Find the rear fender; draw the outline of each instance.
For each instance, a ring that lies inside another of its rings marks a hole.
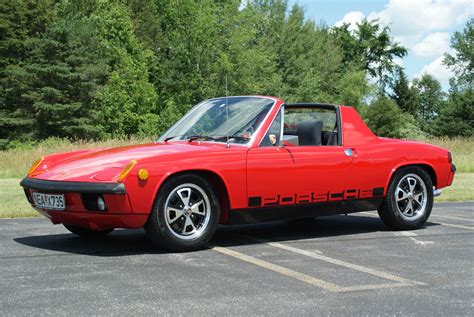
[[[397,171],[401,168],[409,166],[418,166],[423,168],[427,171],[431,178],[433,183],[433,186],[437,187],[437,176],[436,171],[432,164],[429,163],[425,161],[411,161],[409,162],[405,161],[398,164],[393,168],[392,169],[388,178],[385,184],[385,190],[387,190],[394,175],[396,171]],[[387,194],[385,191],[385,195]]]

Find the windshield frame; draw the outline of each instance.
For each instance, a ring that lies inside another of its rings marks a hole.
[[[247,96],[236,96],[218,97],[205,100],[195,105],[181,118],[162,134],[155,142],[163,142],[168,137],[169,132],[173,130],[177,126],[187,119],[192,113],[194,109],[198,107],[202,104],[211,101],[219,99],[232,98],[253,98],[268,99],[273,101],[273,103],[256,131],[255,130],[248,142],[244,144],[240,143],[228,143],[233,146],[235,145],[238,146],[249,147],[253,146],[257,140],[256,139],[262,129],[265,125],[269,118],[272,114],[274,110],[275,105],[277,105],[277,99],[273,97],[263,96],[245,95]],[[213,143],[218,144],[226,144],[226,142],[220,142],[213,140],[199,140],[199,142]],[[170,140],[166,142],[189,142],[186,140]]]

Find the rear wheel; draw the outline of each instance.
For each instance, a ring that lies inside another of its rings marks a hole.
[[[72,233],[73,233],[82,237],[93,238],[101,237],[106,235],[113,231],[115,229],[99,230],[95,230],[87,228],[73,226],[64,224],[64,227],[70,231]]]
[[[430,177],[424,169],[415,166],[402,168],[396,172],[389,186],[386,197],[378,211],[378,213],[383,222],[389,227],[396,230],[406,230],[419,228],[426,222],[431,212],[433,204],[433,185]]]
[[[185,174],[171,179],[164,184],[157,195],[153,209],[145,226],[146,233],[153,243],[159,247],[171,251],[190,251],[202,248],[206,245],[216,230],[219,221],[220,213],[220,208],[215,190],[212,187],[205,179],[197,175]]]

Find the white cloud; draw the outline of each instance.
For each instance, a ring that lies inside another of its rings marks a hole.
[[[403,59],[397,57],[393,59],[393,62],[397,65],[401,67],[403,67],[404,63],[403,64]]]
[[[353,11],[348,13],[339,21],[335,23],[335,26],[340,26],[344,23],[350,24],[349,30],[355,30],[356,24],[365,18],[370,21],[378,19],[382,25],[390,27],[396,41],[400,42],[405,47],[411,48],[419,43],[422,37],[428,33],[445,30],[464,23],[474,15],[474,5],[472,0],[390,0],[384,10],[371,13],[366,17],[363,12],[357,11]],[[434,56],[437,52],[429,56]]]
[[[433,76],[441,82],[446,83],[449,79],[451,77],[454,75],[442,62],[443,62],[444,56],[440,56],[429,64],[425,65],[419,73],[414,76],[415,77],[419,78],[425,73],[429,74]]]
[[[420,42],[415,45],[412,50],[415,55],[423,57],[439,56],[439,55],[449,51],[450,49],[450,37],[449,33],[445,32],[436,32],[428,35]]]
[[[414,28],[425,31],[432,31],[449,28],[465,22],[474,12],[474,6],[471,0],[447,0],[443,1],[429,0],[390,0],[384,11],[369,13],[369,19],[379,18],[381,22],[387,25],[392,24],[400,31],[410,32]]]
[[[353,31],[354,30],[356,29],[357,25],[357,23],[361,22],[365,17],[365,16],[362,12],[358,11],[354,11],[347,13],[343,18],[343,19],[335,23],[336,28],[337,27],[341,26],[344,24],[349,24],[349,30]]]
[[[390,0],[385,9],[378,12],[373,12],[368,15],[368,20],[378,19],[382,24],[390,27],[393,34],[397,34],[396,39],[400,41],[403,46],[412,47],[419,42],[423,35],[429,32],[444,30],[451,28],[464,23],[474,14],[474,5],[472,0]]]

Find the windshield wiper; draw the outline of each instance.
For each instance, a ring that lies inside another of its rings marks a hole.
[[[246,141],[250,140],[250,138],[239,135],[233,135],[225,136],[227,135],[217,136],[197,135],[190,135],[192,136],[187,136],[186,139],[189,143],[190,142],[201,139],[208,140],[216,140],[227,139],[227,137],[230,139],[237,139]],[[163,142],[167,142],[172,139],[174,138],[186,136],[187,135],[176,135],[174,136],[170,136],[163,139]]]
[[[193,136],[188,136],[187,139],[188,142],[192,142],[192,141],[200,139],[209,140],[215,140],[215,137],[208,136],[204,135],[191,135]]]
[[[231,139],[235,139],[247,141],[250,140],[250,137],[246,137],[241,135],[232,135],[226,136],[228,135],[223,135],[221,136],[214,136],[213,138],[217,140],[218,139],[227,139],[227,138]]]
[[[163,142],[166,142],[172,139],[179,137],[186,137],[186,140],[190,142],[195,140],[202,139],[207,139],[214,140],[215,138],[210,136],[202,135],[193,135],[187,136],[184,134],[182,135],[177,135],[166,137],[167,138],[163,139]]]
[[[174,135],[176,136],[171,136],[167,137],[162,141],[165,142],[166,142],[174,138],[181,136],[182,135]]]

